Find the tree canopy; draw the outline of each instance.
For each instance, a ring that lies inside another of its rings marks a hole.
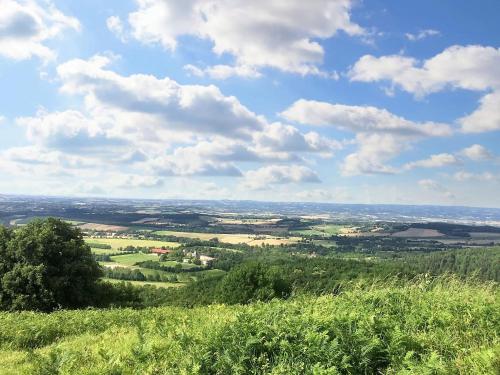
[[[258,300],[263,301],[267,301],[276,298],[285,298],[291,293],[291,287],[289,283],[282,278],[277,268],[267,266],[259,262],[249,262],[233,268],[224,278],[219,287],[220,302],[232,304],[242,303],[243,304]]]
[[[101,275],[101,270],[84,241],[80,230],[63,221],[52,218],[34,220],[22,228],[14,231],[0,226],[0,307],[5,310],[32,310],[49,311],[59,308],[78,308],[92,304],[96,288],[96,283]]]

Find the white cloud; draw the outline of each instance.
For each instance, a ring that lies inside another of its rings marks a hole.
[[[349,71],[349,76],[352,81],[372,82],[377,81],[389,81],[393,85],[420,97],[449,88],[477,91],[492,91],[481,98],[480,106],[476,111],[469,115],[459,119],[463,131],[468,133],[477,132],[491,131],[500,129],[500,48],[488,47],[477,45],[453,46],[427,60],[421,62],[413,58],[400,55],[394,55],[378,57],[367,55],[360,58]]]
[[[113,179],[113,184],[119,187],[124,189],[139,188],[155,188],[163,186],[165,182],[165,180],[156,176],[138,175],[123,175]]]
[[[14,162],[19,171],[28,173],[36,164],[45,166],[38,172],[46,174],[51,168],[61,174],[76,174],[80,168],[92,168],[94,173],[116,173],[124,184],[115,184],[113,188],[128,184],[131,188],[158,187],[164,176],[218,176],[239,177],[244,176],[238,163],[252,163],[252,168],[270,163],[304,163],[303,154],[329,157],[343,145],[315,132],[302,133],[295,127],[279,123],[268,123],[266,119],[251,112],[234,97],[224,96],[216,86],[181,85],[171,79],[139,74],[127,76],[119,74],[108,68],[114,56],[95,56],[88,60],[74,59],[58,66],[57,70],[61,93],[83,97],[83,108],[52,112],[41,109],[34,116],[17,118],[15,122],[26,130],[26,138],[32,145],[30,149],[3,155],[3,161]],[[271,174],[273,183],[281,183],[312,179],[310,169],[303,167],[282,165],[260,170]],[[143,176],[144,180],[132,176]]]
[[[320,153],[326,156],[331,156],[332,152],[343,147],[338,141],[332,140],[321,136],[315,132],[309,132],[305,134],[301,133],[298,129],[292,126],[279,123],[274,123],[265,127],[263,131],[259,132],[254,135],[255,142],[259,151],[268,152],[305,152]]]
[[[76,18],[65,15],[55,7],[51,1],[26,1],[0,0],[0,54],[8,58],[16,60],[24,60],[35,56],[45,60],[55,59],[56,53],[44,44],[47,41],[60,36],[68,29],[79,30],[81,25]]]
[[[398,155],[409,146],[398,137],[391,134],[378,134],[360,133],[356,135],[355,142],[358,146],[357,151],[346,156],[341,167],[342,174],[346,176],[353,176],[361,174],[393,174],[398,172],[397,168],[387,165],[389,161]]]
[[[271,165],[269,166],[262,167],[256,170],[251,170],[246,172],[244,178],[243,186],[250,189],[264,189],[268,188],[274,184],[297,183],[319,183],[320,180],[316,172],[307,167],[299,165]]]
[[[203,158],[202,154],[191,153],[192,148],[179,148],[175,150],[173,154],[153,158],[144,164],[147,170],[152,174],[163,176],[225,176],[238,177],[242,175],[241,171],[230,161],[223,162],[216,159]]]
[[[55,112],[49,113],[42,110],[37,113],[35,117],[24,117],[16,119],[17,124],[25,127],[28,140],[37,145],[60,150],[70,153],[81,153],[92,149],[95,151],[106,151],[106,146],[117,146],[126,144],[125,140],[112,135],[109,129],[109,124],[107,130],[105,125],[101,124],[79,112],[80,111],[70,110],[62,112]]]
[[[240,66],[220,65],[210,66],[203,69],[190,64],[183,67],[189,74],[199,77],[203,77],[207,76],[213,79],[224,80],[232,77],[249,78],[258,78],[263,75],[253,67],[249,66]]]
[[[458,159],[454,155],[447,153],[438,154],[432,155],[429,158],[421,160],[411,162],[406,164],[404,168],[408,170],[409,169],[420,168],[418,167],[425,168],[438,168],[447,166],[458,165],[462,162]]]
[[[470,46],[453,46],[446,49],[442,52],[431,58],[422,62],[412,58],[400,55],[383,56],[378,58],[371,55],[365,55],[358,60],[349,72],[349,76],[352,81],[360,81],[367,82],[387,80],[406,91],[421,96],[442,90],[446,87],[482,91],[496,87],[500,87],[500,49],[475,45]]]
[[[431,179],[421,179],[423,180],[419,180],[418,183],[421,187],[427,190],[438,190],[440,189],[440,185],[435,181]]]
[[[454,179],[461,182],[468,181],[483,181],[487,182],[496,180],[497,178],[496,176],[489,172],[477,173],[472,173],[464,171],[458,171],[460,172],[456,172],[453,176]]]
[[[442,34],[438,31],[433,29],[423,29],[425,30],[421,30],[416,33],[406,33],[405,36],[409,41],[418,41],[426,38],[432,36],[436,36]]]
[[[483,146],[478,144],[474,144],[469,147],[466,148],[461,151],[461,154],[472,160],[477,161],[488,160],[493,159],[493,156],[491,152]]]
[[[368,106],[352,106],[307,100],[302,99],[297,101],[290,107],[280,114],[284,118],[304,124],[318,126],[329,126],[356,133],[354,143],[358,145],[358,150],[346,157],[342,166],[342,173],[346,175],[369,174],[388,174],[398,172],[395,168],[385,164],[408,148],[414,142],[427,137],[442,136],[449,136],[452,132],[451,128],[446,124],[431,122],[417,123],[393,114],[384,109]]]
[[[317,189],[307,190],[301,191],[295,194],[296,198],[300,201],[315,202],[336,202],[347,201],[351,199],[348,190],[344,188],[336,188],[329,190],[321,189]]]
[[[479,108],[469,115],[459,119],[459,123],[460,123],[464,132],[469,133],[476,133],[490,131],[500,130],[500,89],[499,89],[481,98]]]
[[[430,179],[423,179],[418,181],[419,186],[423,189],[427,191],[429,191],[437,193],[442,196],[449,199],[453,199],[455,198],[454,194],[445,187],[439,183],[434,180]]]
[[[322,74],[318,66],[322,64],[324,53],[323,47],[316,40],[327,39],[342,31],[349,35],[355,36],[364,35],[364,30],[350,19],[352,0],[314,0],[306,2],[300,0],[282,1],[274,1],[258,0],[250,2],[243,0],[188,0],[179,2],[159,0],[137,0],[138,9],[129,15],[133,36],[144,43],[157,43],[170,50],[176,49],[179,36],[188,35],[210,40],[213,44],[213,51],[218,55],[226,53],[233,55],[236,60],[236,66],[263,67],[272,67],[301,74]]]
[[[125,43],[127,39],[124,31],[124,27],[120,17],[116,16],[111,16],[107,18],[106,23],[107,28],[120,40]]]
[[[300,99],[280,114],[286,119],[304,124],[319,126],[332,126],[345,130],[355,132],[375,132],[405,135],[436,136],[443,136],[451,134],[451,128],[445,124],[432,122],[416,123],[393,114],[386,110],[370,106],[353,106],[329,103],[310,100]]]
[[[61,65],[56,69],[63,84],[61,92],[84,95],[86,106],[90,112],[121,117],[119,122],[135,119],[130,128],[138,128],[137,123],[146,128],[148,124],[167,130],[188,133],[220,135],[239,138],[249,138],[253,132],[259,130],[263,127],[265,120],[250,111],[233,96],[224,96],[216,86],[182,85],[166,77],[159,79],[151,75],[136,74],[128,76],[123,76],[105,68],[111,61],[108,56],[96,56],[89,60],[72,60]]]

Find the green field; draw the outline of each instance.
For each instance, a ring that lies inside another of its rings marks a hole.
[[[346,227],[342,225],[328,224],[323,225],[311,226],[310,229],[291,231],[292,234],[307,235],[313,235],[329,237],[330,236],[340,234],[341,230]]]
[[[117,250],[110,249],[92,248],[91,247],[91,251],[94,255],[95,254],[99,255],[112,254],[117,252]]]
[[[424,279],[410,283],[392,282],[353,286],[336,296],[311,297],[303,296],[287,301],[275,301],[244,306],[215,305],[190,309],[166,307],[137,310],[127,309],[60,311],[49,314],[29,312],[0,312],[0,374],[48,374],[287,374],[438,374],[497,375],[500,364],[500,298],[497,286],[444,279],[433,281]]]
[[[182,268],[187,269],[199,267],[201,266],[195,264],[189,263],[180,262],[172,261],[165,261],[159,263],[163,266],[172,267],[174,267],[181,264]]]
[[[142,281],[130,281],[106,278],[103,278],[102,280],[113,283],[131,283],[132,285],[139,286],[143,286],[150,285],[158,287],[167,288],[176,288],[185,286],[185,283],[180,283],[182,282],[176,283],[164,282]]]
[[[112,262],[99,262],[102,266],[109,267],[122,267],[134,269],[137,269],[146,276],[159,274],[164,276],[166,275],[171,276],[175,275],[181,284],[176,286],[182,286],[186,283],[196,280],[199,276],[206,275],[214,275],[223,274],[225,271],[217,270],[207,270],[188,273],[177,273],[161,270],[151,269],[135,266],[136,263],[147,261],[157,261],[162,265],[168,267],[175,267],[178,263],[185,269],[193,268],[199,266],[192,264],[171,261],[159,262],[159,257],[154,254],[132,253],[134,254],[115,255],[111,257]],[[143,281],[138,283],[137,285],[144,285]]]
[[[172,242],[149,240],[138,239],[106,238],[85,238],[85,241],[91,243],[97,243],[110,245],[115,252],[120,248],[124,248],[128,246],[141,247],[160,247],[175,248],[181,245],[176,242]]]
[[[133,253],[132,254],[128,254],[112,256],[111,259],[114,262],[119,263],[125,266],[132,266],[139,262],[142,262],[150,260],[154,261],[158,261],[159,257],[155,254]]]

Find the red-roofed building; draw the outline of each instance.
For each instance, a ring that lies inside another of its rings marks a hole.
[[[169,254],[173,252],[173,250],[167,249],[157,248],[153,248],[152,250],[151,248],[151,253],[153,253],[159,255],[159,256],[165,254]]]

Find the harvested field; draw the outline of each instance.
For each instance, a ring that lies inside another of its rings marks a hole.
[[[441,237],[445,236],[444,234],[434,229],[413,228],[409,228],[409,229],[392,234],[393,237],[412,238],[430,238]]]
[[[117,250],[121,247],[122,249],[128,246],[141,247],[160,247],[175,248],[181,245],[176,242],[159,241],[151,240],[147,240],[128,238],[101,238],[91,237],[84,240],[90,243],[95,243],[106,244],[111,246],[113,250]]]
[[[128,228],[123,226],[109,225],[105,224],[91,223],[86,223],[84,224],[78,226],[78,227],[83,230],[90,230],[108,232],[120,232],[128,230]]]
[[[258,236],[246,234],[227,234],[209,233],[189,232],[167,231],[157,231],[156,234],[163,235],[169,235],[188,238],[194,238],[206,241],[215,238],[222,242],[234,244],[244,243],[255,246],[261,245],[262,243],[271,245],[275,245],[295,243],[299,241],[301,237],[294,237],[284,238],[265,235],[260,235]]]

